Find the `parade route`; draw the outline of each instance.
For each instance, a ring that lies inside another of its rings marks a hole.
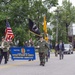
[[[9,60],[8,64],[5,65],[3,62],[5,60],[3,60],[1,65],[0,66],[0,75],[75,75],[75,70],[74,72],[75,66],[75,54],[67,55],[65,55],[63,60],[59,60],[59,57],[55,57],[55,56],[52,52],[51,57],[48,62],[47,61],[45,66],[39,66],[39,61],[38,54],[35,55],[37,55],[36,60],[32,61],[24,60],[14,60],[16,61],[11,60],[11,57]]]

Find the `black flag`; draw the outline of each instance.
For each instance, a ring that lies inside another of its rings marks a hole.
[[[40,32],[38,28],[34,22],[30,19],[29,20],[29,30],[39,36],[40,36]]]

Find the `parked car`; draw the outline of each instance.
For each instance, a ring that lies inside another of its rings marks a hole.
[[[69,54],[73,54],[73,46],[70,44],[64,44],[64,53]]]

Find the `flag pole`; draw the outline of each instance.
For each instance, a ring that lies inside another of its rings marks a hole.
[[[46,16],[44,16],[44,23],[43,28],[44,34],[44,38],[48,43],[48,38],[47,27]]]
[[[30,38],[30,30],[29,32],[29,40]]]

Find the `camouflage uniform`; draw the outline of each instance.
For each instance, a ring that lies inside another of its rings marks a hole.
[[[3,63],[7,64],[7,54],[9,45],[8,42],[6,42],[5,40],[0,42],[1,46],[1,50],[0,48],[1,52],[0,61],[0,65],[3,57],[4,55],[5,62]],[[4,38],[3,37],[3,39],[4,39]]]
[[[48,62],[48,58],[49,52],[50,50],[49,45],[50,44],[46,43],[46,49],[45,47],[46,51],[46,62]]]
[[[48,46],[45,40],[41,41],[39,40],[37,43],[37,44],[39,47],[38,51],[39,53],[40,65],[44,66],[45,64],[45,58],[48,48],[47,50]]]

